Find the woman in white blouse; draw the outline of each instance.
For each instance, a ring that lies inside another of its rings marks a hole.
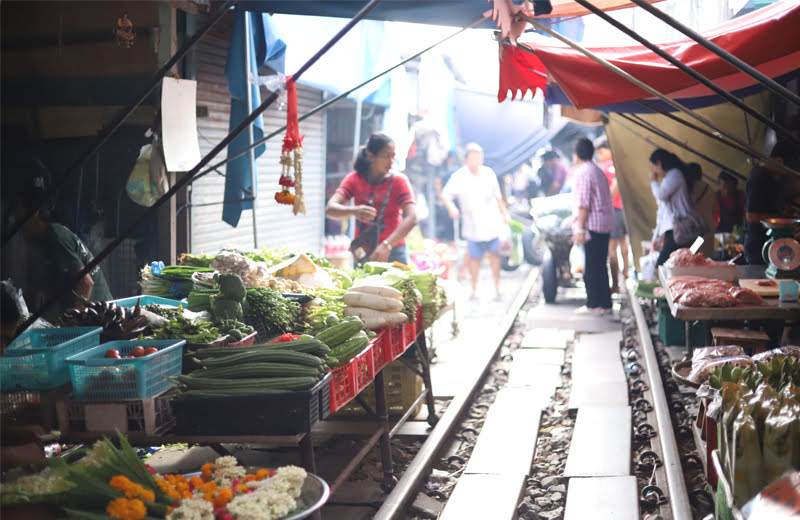
[[[686,182],[683,171],[685,167],[683,162],[672,153],[659,148],[652,153],[649,159],[652,170],[649,177],[652,190],[658,204],[657,223],[654,233],[654,248],[657,248],[659,239],[664,238],[656,265],[662,265],[669,257],[672,252],[679,248],[674,239],[673,234],[674,217],[688,214],[691,210]]]

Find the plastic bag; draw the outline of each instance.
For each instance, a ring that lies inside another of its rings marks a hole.
[[[715,359],[734,356],[741,356],[745,354],[744,350],[739,346],[732,345],[728,346],[718,346],[698,348],[694,350],[692,357],[692,364],[693,368],[699,363],[704,360],[711,359]]]
[[[760,491],[762,482],[762,458],[758,433],[754,419],[749,414],[749,409],[742,409],[738,417],[733,424],[734,434],[734,450],[732,479],[734,503],[740,506],[744,504],[751,498]]]
[[[754,362],[769,362],[774,356],[791,356],[796,360],[800,360],[800,347],[794,346],[783,346],[753,355],[752,358]]]
[[[693,361],[691,373],[686,378],[696,383],[701,384],[707,380],[713,374],[717,367],[721,367],[726,364],[730,364],[734,367],[740,367],[743,369],[755,367],[753,361],[747,356],[734,356],[719,358],[713,358],[701,360],[696,365]]]
[[[142,206],[149,207],[153,205],[157,199],[167,192],[169,188],[160,140],[157,134],[153,134],[153,143],[143,146],[126,183],[126,190],[131,200]]]
[[[763,444],[763,478],[762,485],[778,479],[786,470],[790,469],[794,458],[794,452],[800,448],[791,441],[796,440],[794,434],[794,427],[797,417],[792,415],[796,407],[784,406],[775,409],[768,415],[765,425]],[[753,493],[759,492],[760,488]]]

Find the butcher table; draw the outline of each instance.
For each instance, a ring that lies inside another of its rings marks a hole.
[[[713,322],[730,322],[750,320],[766,320],[786,322],[800,321],[800,302],[780,302],[778,297],[764,297],[762,305],[756,306],[716,307],[692,307],[676,304],[673,299],[668,287],[669,271],[663,266],[659,266],[659,278],[665,290],[665,295],[671,313],[674,318],[685,322],[687,355],[692,358],[691,323],[696,321]],[[766,266],[748,265],[737,267],[737,279],[765,279]],[[707,324],[707,331],[711,329],[710,324]]]

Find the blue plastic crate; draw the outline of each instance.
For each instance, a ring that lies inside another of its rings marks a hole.
[[[97,346],[102,327],[74,327],[72,328],[53,328],[31,329],[24,332],[7,346],[5,355],[0,358],[0,387],[3,392],[18,389],[33,390],[47,390],[69,383],[70,379],[69,369],[65,362],[66,358]]]
[[[156,395],[172,386],[170,377],[180,375],[182,362],[184,340],[131,340],[129,341],[111,341],[67,359],[75,398],[81,400],[114,401],[147,398]],[[122,356],[127,355],[137,346],[158,348],[159,352],[144,357],[124,359],[105,358],[105,353],[112,348],[118,350]]]
[[[141,296],[136,296],[119,299],[108,302],[110,303],[114,303],[121,307],[130,308],[134,308],[139,300],[142,306],[154,304],[177,307],[182,305],[186,307],[185,303],[181,301],[148,295],[139,295]]]

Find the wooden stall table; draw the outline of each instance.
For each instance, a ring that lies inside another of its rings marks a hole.
[[[691,326],[692,322],[700,321],[707,322],[743,322],[747,320],[765,320],[780,321],[784,323],[800,321],[800,302],[780,302],[778,297],[763,297],[763,303],[759,306],[741,306],[721,308],[709,307],[690,307],[676,304],[668,288],[669,272],[664,266],[658,266],[659,278],[665,290],[665,296],[671,313],[674,318],[685,322],[687,355],[690,359],[692,355]],[[737,279],[766,279],[765,272],[766,266],[749,266],[737,266]],[[709,325],[706,330],[711,330]]]

